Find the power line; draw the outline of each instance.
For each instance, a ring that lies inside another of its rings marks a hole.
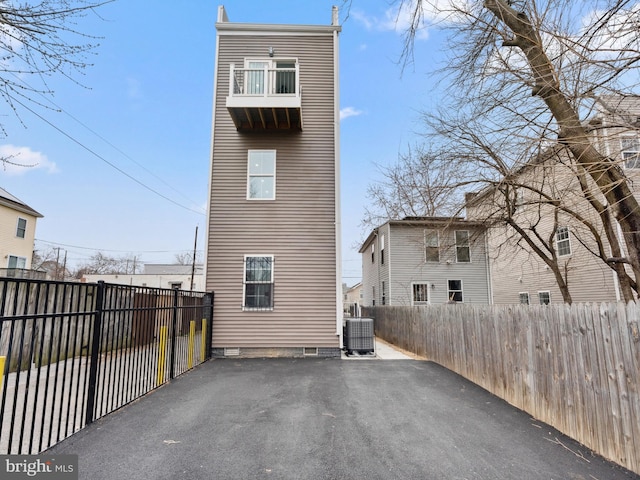
[[[46,96],[41,92],[34,88],[25,81],[12,72],[9,72],[19,81],[28,87],[60,112],[65,114],[119,153],[165,185],[183,198],[195,204],[199,203],[188,197],[157,175],[143,165],[107,139],[91,128],[82,121],[57,104],[50,98]],[[24,107],[24,104],[23,104],[17,100],[15,101]],[[195,212],[201,214],[203,212]],[[33,112],[33,110],[27,109]],[[130,177],[128,174],[124,174]],[[43,118],[38,115],[41,119]]]
[[[96,152],[63,130],[52,123],[41,115],[18,100],[14,98],[13,101],[17,103],[49,125],[63,135],[117,171],[149,191],[177,206],[200,215],[204,215],[204,212],[195,210],[179,203],[150,187],[118,167]]]
[[[100,251],[108,252],[127,253],[131,253],[133,250],[125,250],[105,249],[93,247],[87,247],[68,244],[57,242],[49,241],[41,239],[36,238],[35,241],[36,241],[50,245],[61,246],[69,248],[74,248],[83,250]],[[141,253],[162,253],[185,252],[190,252],[190,249],[182,249],[178,250],[147,250],[143,251],[135,250],[136,252]]]

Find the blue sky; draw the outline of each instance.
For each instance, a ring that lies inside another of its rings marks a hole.
[[[176,254],[192,251],[195,227],[199,226],[198,249],[204,249],[208,181],[217,1],[195,0],[178,4],[163,0],[150,4],[141,0],[120,0],[99,9],[99,17],[91,15],[79,21],[77,29],[101,37],[90,67],[76,77],[80,85],[58,75],[47,81],[55,96],[37,99],[50,109],[34,103],[19,111],[20,120],[3,104],[4,138],[0,138],[0,154],[20,153],[15,160],[39,164],[34,168],[0,170],[0,186],[45,215],[37,224],[36,249],[59,247],[66,251],[70,265],[81,263],[98,250],[112,256],[138,255],[144,263],[171,263]],[[340,106],[344,115],[341,125],[341,160],[343,247],[343,280],[350,285],[359,281],[362,272],[356,246],[367,233],[360,228],[368,184],[381,177],[376,165],[392,164],[409,145],[419,141],[420,113],[438,102],[434,78],[429,75],[443,56],[437,31],[422,33],[416,47],[414,66],[402,70],[399,64],[403,38],[394,26],[394,14],[387,0],[354,0],[347,20],[342,10],[343,31],[340,36]],[[332,5],[341,1],[258,0],[228,1],[224,4],[231,22],[330,24]],[[24,79],[35,84],[38,79]]]

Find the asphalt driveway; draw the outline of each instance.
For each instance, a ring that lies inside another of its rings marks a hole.
[[[426,479],[611,480],[640,478],[590,454],[588,450],[446,369],[430,362],[410,360],[380,361],[309,359],[227,359],[210,361],[54,446],[49,452],[79,454],[80,479],[219,479]]]

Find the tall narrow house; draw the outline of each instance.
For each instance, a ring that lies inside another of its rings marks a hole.
[[[338,15],[334,6],[331,25],[272,25],[229,22],[224,7],[218,7],[217,34],[206,274],[208,290],[215,291],[212,345],[214,356],[334,356],[339,355],[342,307],[340,295],[339,150]]]

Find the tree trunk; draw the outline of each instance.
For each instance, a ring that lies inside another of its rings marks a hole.
[[[525,55],[533,73],[535,84],[532,93],[541,97],[557,122],[560,130],[560,141],[567,145],[578,163],[582,165],[596,183],[606,199],[622,229],[629,261],[634,273],[636,284],[640,284],[640,206],[631,191],[626,178],[615,162],[600,153],[593,145],[586,130],[581,123],[578,113],[560,90],[560,85],[551,62],[543,49],[541,37],[525,14],[515,11],[506,0],[485,0],[483,5],[511,30],[515,37],[509,44],[519,47]]]

